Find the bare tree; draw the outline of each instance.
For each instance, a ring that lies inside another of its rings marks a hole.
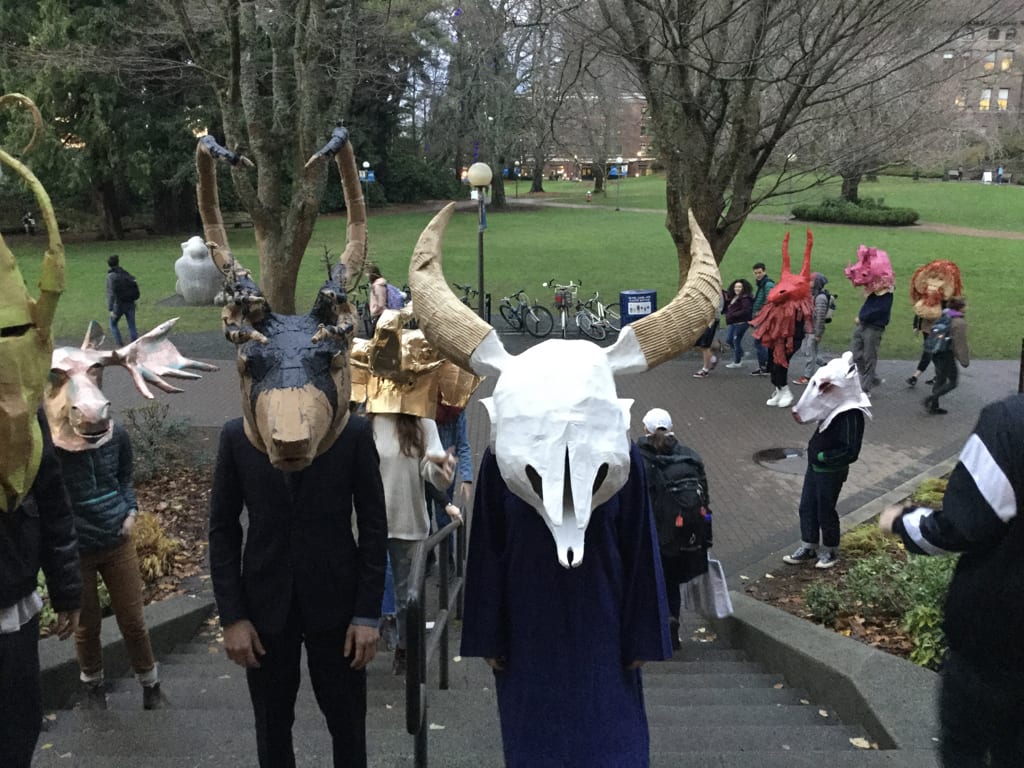
[[[239,163],[230,171],[237,194],[252,218],[258,247],[262,288],[275,312],[294,312],[296,276],[315,223],[326,178],[323,163],[304,170],[304,162],[324,141],[331,130],[331,121],[347,114],[357,70],[354,4],[321,0],[220,0],[216,3],[187,0],[167,0],[180,28],[194,63],[202,69],[216,96],[222,116],[225,144],[255,161],[255,171]]]
[[[690,235],[686,211],[691,207],[720,262],[751,211],[766,198],[780,193],[791,169],[787,154],[777,153],[785,138],[798,129],[808,131],[814,122],[825,130],[833,105],[928,57],[988,15],[993,3],[940,0],[825,0],[811,5],[801,0],[679,0],[653,3],[646,0],[597,0],[596,4],[566,3],[565,12],[581,27],[604,40],[604,50],[628,64],[647,102],[661,161],[666,169],[667,227],[676,245],[682,275],[688,267]],[[773,184],[756,186],[769,171],[776,171]]]

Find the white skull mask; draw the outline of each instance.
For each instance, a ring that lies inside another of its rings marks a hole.
[[[515,357],[507,353],[494,330],[453,295],[440,269],[440,240],[453,209],[453,203],[439,213],[421,236],[410,266],[409,284],[415,297],[414,308],[423,334],[446,357],[463,368],[485,376],[498,376],[493,396],[484,402],[491,421],[491,442],[501,476],[512,491],[538,511],[553,536],[560,565],[577,568],[583,561],[585,532],[593,511],[624,486],[630,473],[629,410],[632,402],[617,397],[614,378],[618,375],[645,371],[691,348],[716,314],[722,283],[711,249],[691,214],[691,266],[681,291],[664,308],[623,328],[615,344],[605,350],[588,341],[547,340]]]
[[[803,394],[792,410],[794,418],[800,423],[820,420],[819,430],[825,430],[836,415],[844,411],[859,408],[869,416],[870,400],[867,394],[863,393],[857,368],[853,362],[852,353],[847,351],[839,358],[834,359],[818,369],[807,385]]]
[[[611,368],[604,350],[587,341],[552,341],[523,352],[501,374],[492,397],[483,401],[491,421],[491,442],[501,474],[513,492],[540,512],[555,541],[560,563],[566,567],[579,564],[583,559],[585,531],[593,509],[613,496],[626,482],[630,470],[629,410],[633,400],[618,399]],[[553,387],[549,379],[537,375],[537,371],[571,370],[574,374]]]

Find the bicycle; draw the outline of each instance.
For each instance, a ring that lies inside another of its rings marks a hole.
[[[602,340],[606,338],[608,331],[619,332],[621,325],[621,321],[618,307],[606,305],[600,301],[599,292],[595,291],[594,295],[586,301],[577,303],[575,319],[578,329],[595,340]]]
[[[479,295],[479,291],[466,284],[460,284],[456,282],[452,282],[451,285],[462,292],[462,296],[458,297],[463,304],[472,308],[477,307],[475,302],[471,303],[471,299],[473,299]]]
[[[551,332],[554,322],[551,312],[546,308],[538,304],[531,304],[530,299],[523,288],[511,295],[503,297],[499,309],[500,314],[507,324],[514,330],[524,330],[531,335],[538,338],[543,338]]]
[[[566,339],[566,330],[568,325],[570,309],[574,306],[575,300],[580,283],[571,281],[564,285],[556,283],[553,279],[543,283],[544,287],[555,287],[554,304],[560,316],[561,337]]]

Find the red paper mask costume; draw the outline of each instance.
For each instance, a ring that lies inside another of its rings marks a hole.
[[[14,256],[0,236],[0,513],[16,509],[36,478],[42,453],[42,438],[36,414],[42,399],[52,351],[52,323],[59,298],[65,287],[65,256],[54,211],[47,192],[28,167],[5,151],[0,150],[0,163],[11,168],[25,181],[36,197],[48,234],[48,246],[43,259],[39,285],[40,295],[37,301],[28,292]],[[32,100],[17,93],[0,96],[0,105],[17,104],[31,110],[35,123],[36,132],[23,154],[30,149],[42,127],[41,115]]]
[[[788,367],[788,356],[794,352],[794,336],[797,321],[812,317],[813,301],[811,296],[810,259],[813,242],[812,232],[808,229],[802,267],[799,273],[792,273],[788,248],[790,235],[785,235],[782,247],[782,272],[779,280],[769,293],[766,302],[752,321],[756,326],[754,336],[766,347],[772,350],[774,363]]]

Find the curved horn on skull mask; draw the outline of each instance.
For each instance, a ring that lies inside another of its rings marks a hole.
[[[624,327],[619,339],[607,352],[617,373],[627,373],[647,370],[675,357],[692,347],[706,329],[717,313],[721,294],[721,276],[709,242],[700,228],[691,210],[688,214],[691,234],[691,264],[685,282],[671,302],[661,309]]]
[[[494,329],[459,300],[448,287],[441,270],[441,241],[455,207],[455,203],[449,203],[432,220],[420,236],[410,264],[409,283],[414,300],[414,312],[424,333],[443,355],[460,367],[478,373],[470,362],[471,354]]]

